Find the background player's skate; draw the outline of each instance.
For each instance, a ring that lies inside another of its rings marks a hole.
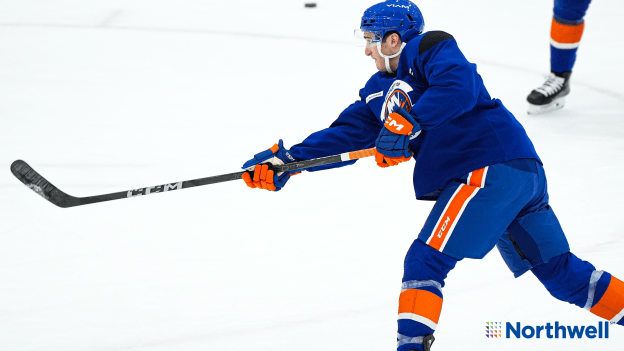
[[[538,114],[547,112],[562,108],[565,104],[565,97],[569,94],[570,90],[569,83],[571,71],[559,74],[552,72],[544,84],[534,90],[528,95],[527,100],[529,104],[528,110],[528,114]]]

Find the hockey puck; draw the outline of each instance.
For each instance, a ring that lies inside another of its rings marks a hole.
[[[308,8],[315,8],[317,6],[316,3],[305,3],[305,7]]]

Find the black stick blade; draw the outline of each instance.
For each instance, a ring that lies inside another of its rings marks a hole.
[[[15,176],[18,179],[29,188],[50,202],[62,208],[70,207],[80,205],[80,200],[61,191],[56,187],[40,175],[25,162],[21,160],[16,160],[11,165],[11,171]]]

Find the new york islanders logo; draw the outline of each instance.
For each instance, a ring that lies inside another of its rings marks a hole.
[[[410,112],[413,105],[409,96],[409,93],[413,90],[411,86],[405,82],[400,80],[396,80],[389,89],[384,102],[382,106],[382,110],[380,116],[382,123],[385,122],[388,116],[393,110],[396,106],[401,107],[408,112]]]

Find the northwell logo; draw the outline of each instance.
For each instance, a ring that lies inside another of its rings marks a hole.
[[[504,338],[509,339],[513,337],[530,339],[533,338],[563,339],[568,338],[576,338],[580,339],[584,337],[589,339],[600,338],[609,338],[609,322],[598,322],[597,326],[590,325],[588,326],[573,326],[561,325],[556,320],[553,326],[550,322],[545,325],[531,326],[530,325],[522,326],[520,322],[516,322],[515,325],[509,322],[505,322],[504,333]],[[503,322],[486,322],[486,337],[491,338],[503,338],[502,334]]]
[[[502,323],[500,322],[486,322],[486,336],[489,338],[498,338],[502,337],[501,334]]]

